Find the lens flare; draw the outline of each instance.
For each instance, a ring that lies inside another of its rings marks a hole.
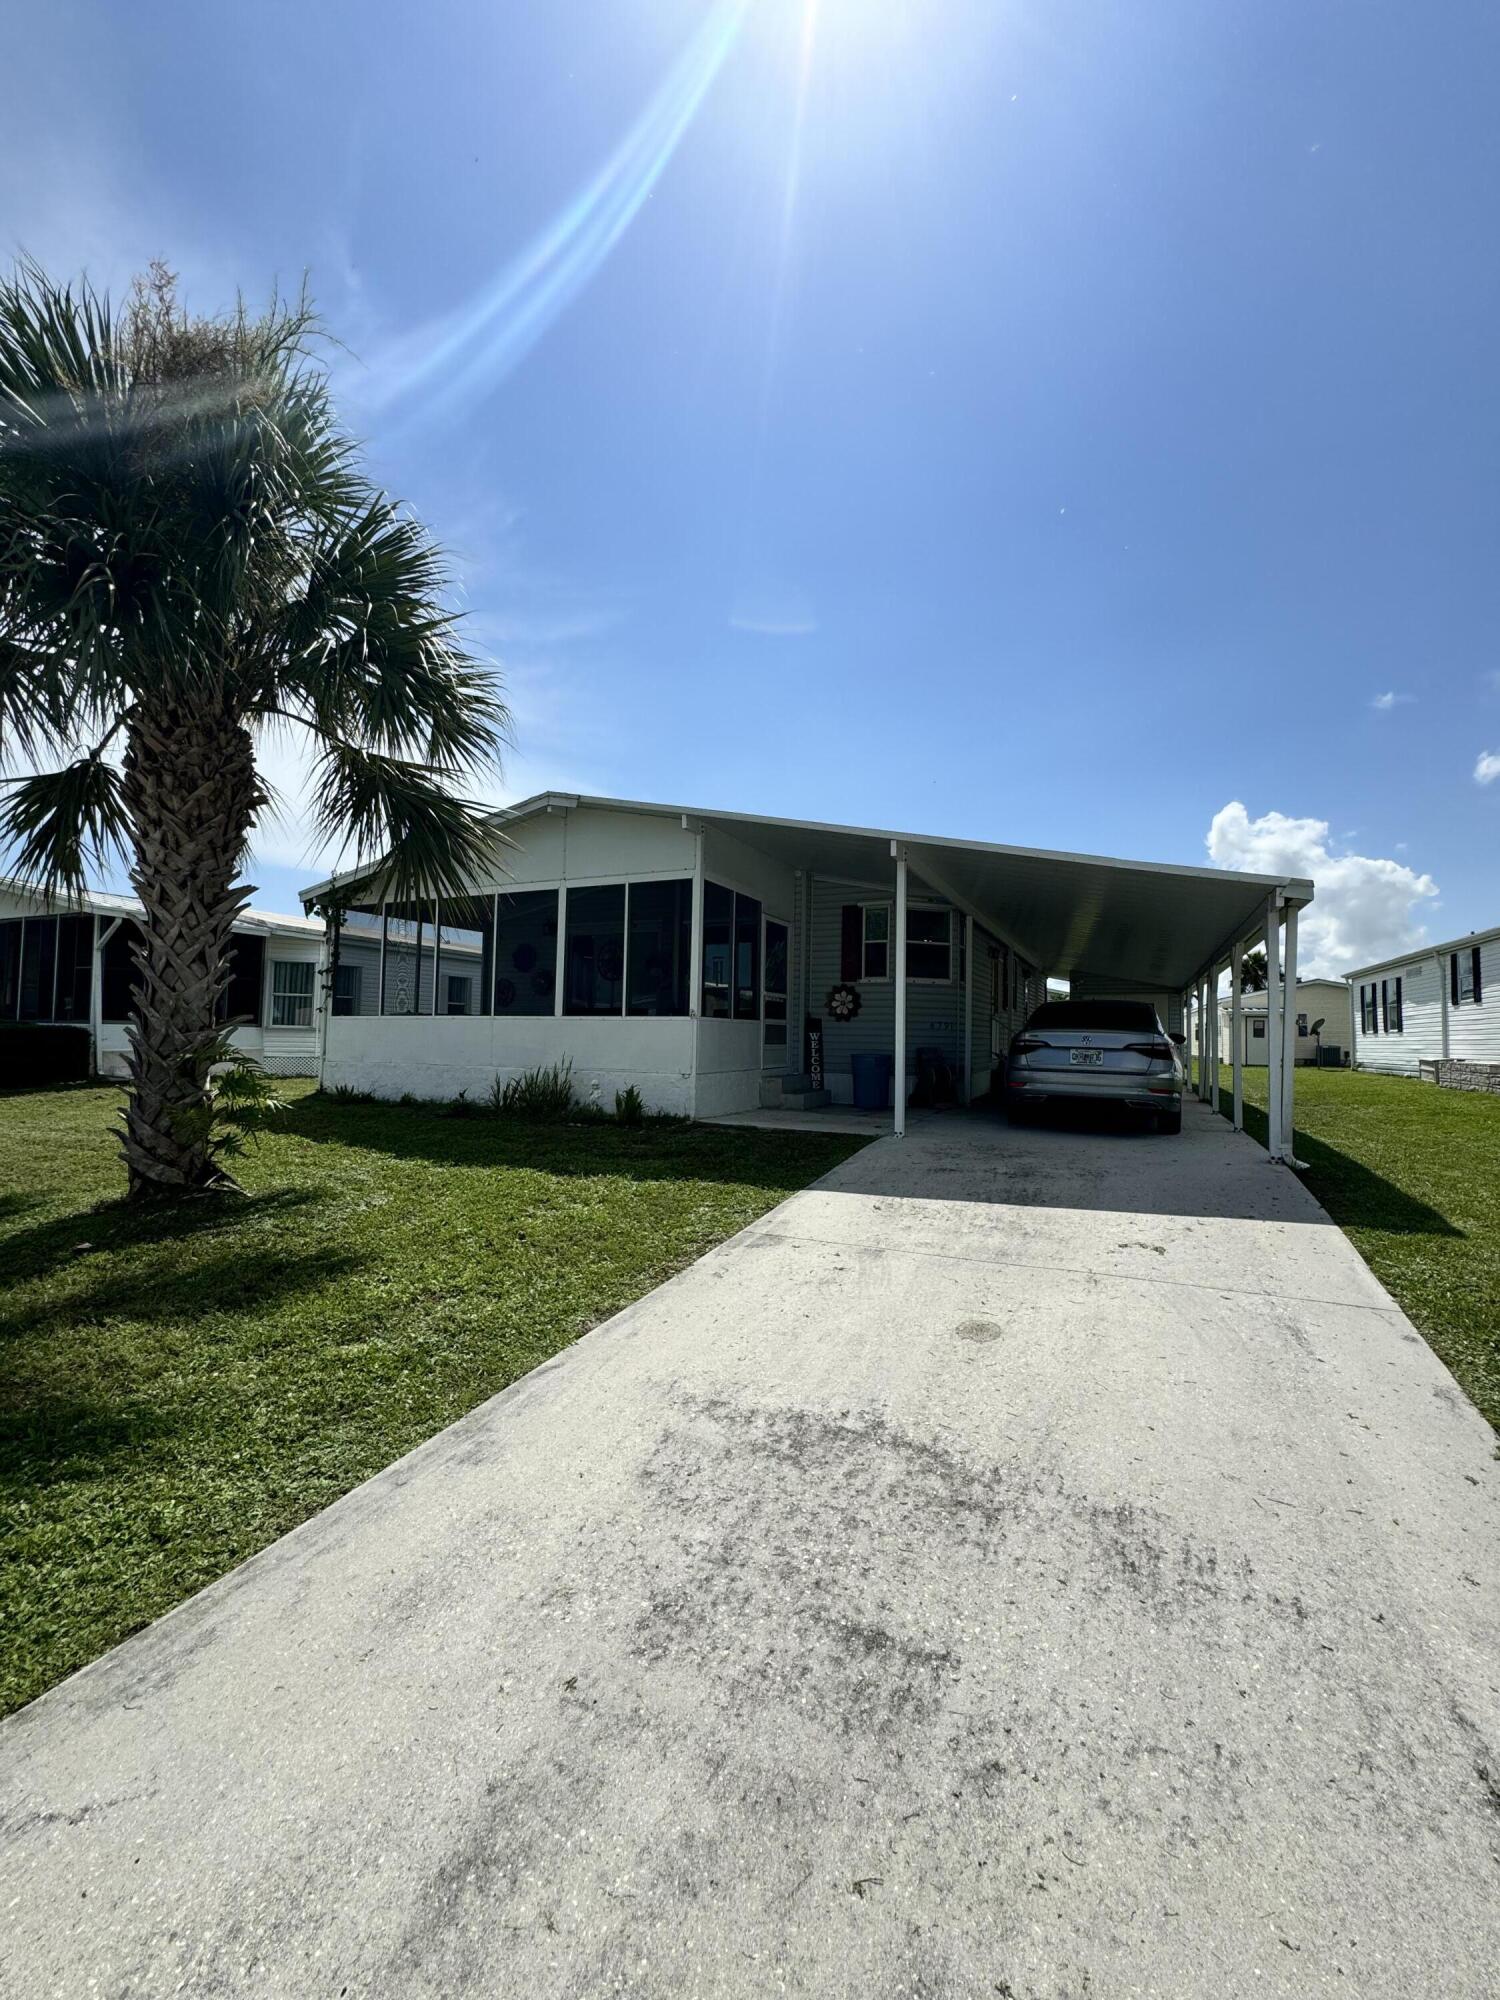
[[[630,131],[588,184],[481,293],[449,320],[439,338],[390,390],[389,401],[421,394],[427,409],[468,404],[511,372],[594,277],[658,183],[740,35],[752,0],[718,0]]]

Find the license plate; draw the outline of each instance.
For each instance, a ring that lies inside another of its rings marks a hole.
[[[1070,1064],[1077,1066],[1102,1066],[1103,1052],[1099,1050],[1074,1049],[1070,1053]]]

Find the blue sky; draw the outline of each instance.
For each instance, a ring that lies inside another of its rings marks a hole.
[[[202,309],[307,277],[334,333],[337,388],[378,473],[451,547],[477,639],[508,679],[518,742],[501,798],[553,785],[1170,860],[1298,865],[1326,886],[1307,941],[1332,970],[1400,942],[1500,922],[1500,780],[1475,776],[1500,745],[1500,370],[1497,345],[1500,19],[1490,6],[1078,0],[549,0],[547,5],[50,0],[7,23],[8,109],[0,140],[0,224],[12,247],[118,286],[152,254],[167,258]],[[259,839],[258,902],[283,908],[318,868],[293,812]]]

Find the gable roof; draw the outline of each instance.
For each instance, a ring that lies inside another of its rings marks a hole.
[[[911,871],[944,898],[974,915],[1039,968],[1065,978],[1094,972],[1129,977],[1155,988],[1182,988],[1263,922],[1268,897],[1303,905],[1314,896],[1311,880],[1017,847],[968,839],[646,801],[548,791],[501,810],[491,820],[498,832],[509,833],[540,813],[586,809],[676,819],[696,827],[721,829],[788,866],[833,879],[890,881],[895,848],[905,849]],[[300,892],[305,905],[322,900],[340,884],[378,880],[381,865],[337,874]]]

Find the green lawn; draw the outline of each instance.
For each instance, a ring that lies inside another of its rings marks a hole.
[[[540,1126],[499,1119],[447,1120],[421,1108],[336,1103],[296,1084],[286,1125],[239,1167],[249,1198],[202,1202],[184,1213],[135,1212],[113,1205],[124,1183],[109,1128],[120,1093],[93,1087],[0,1097],[0,1643],[0,1714],[20,1704],[295,1525],[856,1150],[859,1139],[658,1124],[631,1131],[610,1125]]]
[[[1340,1225],[1488,1420],[1500,1429],[1500,1096],[1446,1090],[1413,1079],[1299,1068],[1296,1074],[1296,1153],[1308,1166],[1301,1179]],[[1246,1130],[1265,1143],[1266,1070],[1245,1069]],[[1232,1072],[1221,1070],[1221,1103],[1227,1115],[1231,1107]]]

